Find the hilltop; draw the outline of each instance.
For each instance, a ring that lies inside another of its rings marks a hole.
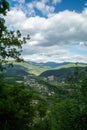
[[[87,65],[85,64],[77,64],[79,65],[72,63],[67,63],[66,65],[62,65],[50,70],[45,71],[40,74],[40,77],[47,77],[52,76],[58,80],[61,81],[59,80],[63,81],[61,80],[67,80],[67,78],[71,75],[73,75],[76,70],[76,66],[77,68],[79,72],[79,73],[85,69],[83,68]]]
[[[76,64],[74,63],[65,62],[61,63],[49,62],[43,63],[39,63],[28,61],[26,62],[20,62],[22,63],[13,62],[13,67],[8,67],[8,65],[4,65],[6,68],[3,73],[6,75],[13,76],[15,76],[22,75],[20,76],[25,75],[32,74],[38,76],[40,75],[41,76],[58,75],[57,74],[59,75],[61,72],[61,75],[65,75],[63,74],[69,71],[69,70],[73,70],[73,67],[76,67]],[[86,66],[86,64],[80,63],[79,62],[78,67],[82,67]]]

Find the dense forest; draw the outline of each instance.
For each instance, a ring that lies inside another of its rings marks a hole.
[[[6,15],[7,10],[9,10],[9,5],[7,1],[5,0],[1,0],[0,3],[0,130],[87,130],[87,67],[84,67],[84,70],[79,72],[78,66],[77,63],[75,68],[74,66],[74,71],[73,75],[69,73],[67,80],[63,82],[65,83],[59,82],[61,83],[54,81],[55,82],[45,81],[43,80],[39,77],[34,77],[36,81],[38,81],[38,83],[34,84],[34,88],[31,84],[25,84],[24,82],[20,83],[14,82],[15,79],[12,78],[10,84],[7,79],[6,75],[2,74],[2,71],[7,69],[7,66],[5,69],[3,64],[5,64],[9,61],[7,59],[10,57],[14,59],[16,61],[23,61],[20,57],[21,50],[22,44],[24,44],[29,37],[30,36],[24,37],[22,40],[20,31],[15,32],[11,31],[8,31],[6,26],[5,25],[5,21],[3,17],[4,16]],[[48,91],[47,91],[43,93],[35,89],[39,83],[40,85],[44,85],[44,89],[46,86]],[[9,65],[12,66],[11,62]]]

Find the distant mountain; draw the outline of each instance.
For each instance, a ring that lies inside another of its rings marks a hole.
[[[43,62],[38,63],[36,62],[26,61],[26,63],[31,64],[35,66],[45,67],[49,69],[54,68],[65,65],[69,64],[71,62],[64,62],[60,63],[54,62],[49,62],[41,63]]]
[[[52,68],[45,66],[41,64],[30,62],[20,62],[22,63],[13,62],[13,67],[8,67],[8,65],[6,66],[5,64],[6,69],[2,72],[6,75],[14,76],[21,75],[25,75],[30,74],[39,75],[43,72]]]
[[[68,64],[68,62],[57,63],[55,62],[48,62],[44,63],[41,63],[45,66],[47,66],[53,68],[57,67]]]
[[[13,67],[8,67],[6,64],[5,67],[6,68],[2,73],[6,75],[4,76],[22,76],[29,75],[29,73],[28,73],[26,68],[22,66],[18,65],[14,65]]]
[[[59,67],[66,66],[70,66],[70,67],[76,64],[77,63],[69,62],[63,62],[59,63],[55,62],[44,62],[46,63],[40,62],[41,63],[29,61],[25,61],[25,63],[31,64],[31,65],[39,67],[44,68],[44,67],[48,69],[55,68],[55,69]],[[86,63],[78,63],[78,65],[87,65]]]
[[[20,65],[28,69],[27,70],[27,71],[32,74],[37,75],[38,75],[47,70],[52,69],[50,67],[42,65],[41,63],[31,62],[25,62],[23,63],[19,63]],[[16,64],[18,64],[17,62]]]
[[[62,63],[49,62],[45,63],[40,63],[32,62],[28,61],[30,62],[25,62],[21,63],[13,62],[13,67],[10,67],[10,68],[6,66],[6,71],[5,69],[3,73],[6,75],[15,76],[20,75],[24,75],[33,74],[38,76],[39,75],[43,75],[45,73],[49,73],[50,75],[52,69],[52,73],[57,73],[57,70],[64,68],[74,67],[75,65],[76,64],[66,62]],[[79,67],[81,65],[81,67],[85,65],[84,64],[79,64]]]
[[[47,71],[41,73],[39,76],[42,77],[54,76],[55,77],[59,80],[65,79],[66,80],[68,76],[69,78],[69,76],[74,74],[76,65],[74,64],[67,64],[65,65],[63,67],[63,65],[51,70],[47,70]],[[79,72],[83,71],[85,65],[83,64],[78,64],[78,68]]]
[[[61,64],[61,65],[54,68],[55,69],[67,68],[79,66],[77,67],[85,67],[87,64],[83,63],[77,63],[79,64],[75,63],[72,63],[64,62],[64,64]]]
[[[25,61],[25,63],[32,65],[36,67],[42,68],[51,69],[52,68],[50,64],[48,66],[48,62],[46,63],[41,63],[29,61]],[[50,63],[50,62],[49,61],[49,63]]]

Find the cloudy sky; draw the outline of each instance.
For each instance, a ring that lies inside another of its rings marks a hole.
[[[23,51],[22,56],[23,56],[25,60],[29,60],[39,62],[46,62],[50,61],[57,62],[87,62],[87,0],[8,0],[8,1],[10,5],[10,10],[7,15],[6,18],[6,23],[9,29],[15,29],[13,30],[19,29],[22,33],[24,35],[29,34],[31,39],[23,46]]]

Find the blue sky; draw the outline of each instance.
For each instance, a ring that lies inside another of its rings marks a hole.
[[[7,14],[6,19],[6,23],[8,27],[8,28],[15,29],[19,29],[22,33],[22,35],[27,35],[25,34],[29,33],[31,38],[27,43],[27,44],[23,46],[23,51],[22,56],[23,56],[25,60],[29,60],[39,62],[46,62],[50,61],[57,62],[87,62],[87,0],[8,0],[8,1],[10,5],[10,10]]]
[[[58,13],[58,12],[66,10],[71,10],[71,11],[75,10],[77,12],[82,12],[83,9],[85,9],[83,8],[87,6],[87,4],[86,6],[87,2],[86,4],[87,0],[43,0],[44,1],[48,1],[44,3],[46,3],[46,5],[53,6],[54,5],[54,12]],[[20,4],[21,2],[22,6],[24,3],[24,5],[34,2],[34,1],[41,2],[41,0],[8,0],[8,1],[10,5],[10,7],[14,7],[16,4]],[[41,15],[42,14],[43,17],[43,15],[44,14],[40,13],[42,12],[36,9],[35,11],[37,12],[37,15]],[[54,1],[54,3],[52,2]]]

